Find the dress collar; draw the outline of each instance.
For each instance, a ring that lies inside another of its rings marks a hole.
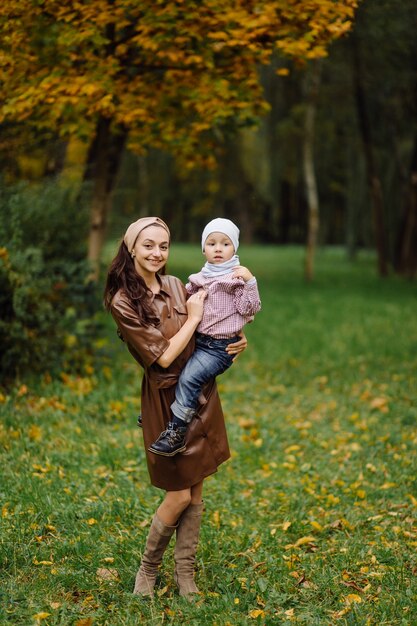
[[[167,296],[170,296],[170,294],[167,288],[166,283],[167,283],[166,276],[164,275],[158,275],[157,273],[157,279],[160,285],[160,292],[158,293],[162,293]],[[156,295],[158,294],[153,294]]]

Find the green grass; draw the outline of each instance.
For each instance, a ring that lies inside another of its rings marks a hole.
[[[219,382],[233,456],[205,485],[206,509],[198,555],[198,583],[203,593],[194,606],[177,596],[172,575],[172,546],[164,562],[155,602],[145,602],[130,594],[150,520],[162,493],[149,486],[140,433],[134,426],[139,407],[140,371],[115,335],[112,320],[106,319],[103,333],[108,339],[108,365],[86,372],[84,377],[29,382],[0,397],[1,495],[1,548],[0,625],[99,625],[174,624],[233,626],[248,624],[334,624],[417,625],[417,560],[416,395],[417,338],[415,285],[396,278],[382,280],[376,277],[374,256],[365,253],[351,266],[339,250],[326,250],[317,255],[315,283],[306,286],[302,276],[302,250],[296,248],[242,247],[240,260],[257,274],[264,308],[247,330],[249,348]],[[185,279],[203,260],[197,246],[174,246],[169,271]],[[110,570],[110,578],[103,577],[102,569]]]

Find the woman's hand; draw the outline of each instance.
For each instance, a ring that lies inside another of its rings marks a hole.
[[[242,332],[238,334],[241,338],[239,341],[232,343],[227,346],[226,350],[230,355],[234,355],[233,361],[235,361],[241,352],[242,352],[246,349],[248,344],[247,339],[244,333]]]
[[[200,321],[202,318],[204,306],[204,301],[208,293],[203,290],[201,290],[194,294],[189,297],[186,303],[188,315],[189,319],[192,319]]]

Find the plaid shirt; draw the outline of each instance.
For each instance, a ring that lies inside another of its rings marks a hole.
[[[203,288],[208,294],[204,302],[203,318],[197,328],[198,332],[217,338],[229,338],[239,333],[245,324],[252,321],[255,315],[261,308],[261,304],[256,279],[254,278],[247,282],[240,278],[232,278],[232,274],[216,277],[204,278],[201,272],[190,276],[185,288],[190,296]]]

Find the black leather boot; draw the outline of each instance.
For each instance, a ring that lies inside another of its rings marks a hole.
[[[174,425],[172,422],[169,422],[167,429],[161,433],[161,434],[158,438],[148,449],[155,454],[170,457],[182,452],[186,449],[185,443],[185,438],[187,427],[182,427]]]

